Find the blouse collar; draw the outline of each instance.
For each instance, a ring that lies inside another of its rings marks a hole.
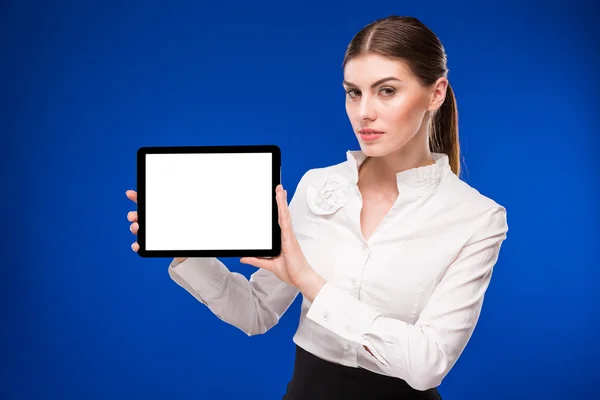
[[[451,169],[449,165],[449,159],[446,154],[436,153],[431,153],[435,163],[430,165],[413,168],[396,173],[396,178],[399,191],[427,189],[436,187]],[[359,175],[358,174],[360,166],[367,158],[365,154],[360,150],[347,150],[347,164],[353,184],[357,184]]]

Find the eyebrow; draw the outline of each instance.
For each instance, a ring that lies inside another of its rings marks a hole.
[[[379,85],[380,84],[391,80],[400,81],[400,80],[394,77],[385,77],[387,78],[383,78],[377,81],[371,85],[371,88],[373,88]],[[343,84],[346,85],[356,87],[358,86],[354,84],[345,80],[344,79]]]

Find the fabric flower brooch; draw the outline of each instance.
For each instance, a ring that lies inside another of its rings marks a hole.
[[[325,183],[319,188],[313,184],[309,186],[306,193],[306,198],[310,209],[317,215],[323,215],[332,214],[345,205],[347,201],[350,184],[348,179],[340,175],[335,174],[329,177]]]

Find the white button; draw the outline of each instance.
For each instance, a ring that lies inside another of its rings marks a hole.
[[[345,330],[348,334],[350,331],[350,327],[347,326],[345,329]]]
[[[324,313],[323,318],[326,322],[329,318],[329,317],[328,313]]]

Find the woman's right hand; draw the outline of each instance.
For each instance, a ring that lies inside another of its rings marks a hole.
[[[130,211],[127,216],[127,219],[132,223],[130,226],[130,230],[133,234],[137,235],[139,227],[137,220],[138,220],[137,211]],[[135,203],[137,204],[137,192],[133,190],[126,191],[126,196]],[[133,251],[136,252],[139,250],[139,245],[136,240],[131,246]],[[179,263],[184,262],[187,258],[174,258]]]

